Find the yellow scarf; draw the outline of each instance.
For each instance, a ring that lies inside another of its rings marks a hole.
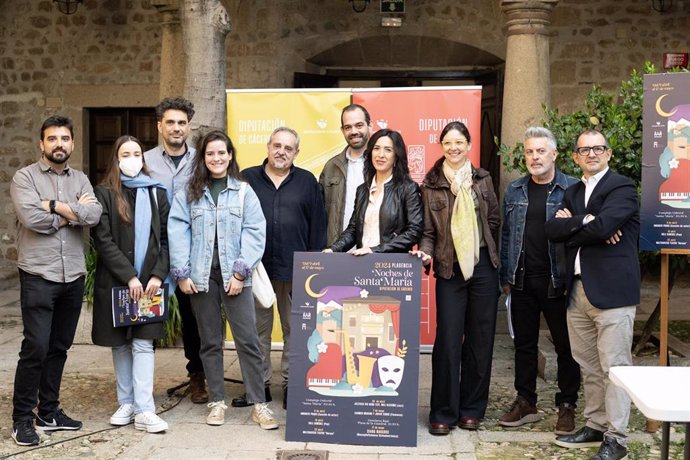
[[[443,172],[446,178],[451,185],[451,192],[456,196],[450,222],[451,233],[460,268],[465,280],[469,280],[473,274],[474,267],[479,260],[479,236],[473,199],[471,162],[467,160],[464,165],[456,171],[444,160],[443,165]]]

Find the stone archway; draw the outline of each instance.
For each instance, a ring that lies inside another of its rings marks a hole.
[[[490,52],[468,44],[444,38],[415,35],[376,35],[355,38],[331,47],[318,53],[307,59],[308,63],[324,68],[332,67],[401,69],[405,70],[416,69],[465,69],[492,68],[503,63],[503,59]]]

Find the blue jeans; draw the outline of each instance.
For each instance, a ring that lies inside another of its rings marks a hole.
[[[113,360],[116,378],[117,396],[119,404],[134,404],[135,413],[148,412],[155,412],[155,405],[153,395],[154,361],[154,353],[153,340],[133,338],[129,343],[112,348]]]
[[[14,381],[13,412],[12,417],[15,422],[28,419],[33,420],[33,410],[38,404],[38,415],[46,419],[52,417],[59,407],[59,394],[64,367],[67,357],[67,351],[72,345],[81,309],[84,283],[83,276],[71,282],[59,283],[48,281],[39,276],[19,270],[20,280],[20,296],[24,338],[22,342]]]

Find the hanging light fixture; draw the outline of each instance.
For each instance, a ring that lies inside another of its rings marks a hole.
[[[672,7],[673,0],[652,0],[652,6],[655,11],[662,13],[669,11]]]
[[[365,11],[367,7],[370,2],[370,0],[349,0],[349,1],[352,5],[352,9],[357,13],[361,13]]]
[[[77,10],[79,4],[83,4],[83,0],[53,0],[53,2],[58,4],[58,9],[61,13],[69,15],[74,14]]]

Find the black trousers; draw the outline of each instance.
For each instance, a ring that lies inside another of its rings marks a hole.
[[[204,373],[203,364],[200,355],[201,342],[196,319],[192,311],[190,296],[181,291],[179,287],[175,291],[182,323],[182,333],[184,352],[185,357],[188,361],[186,368],[189,374],[196,373]]]
[[[486,411],[491,374],[492,358],[497,312],[497,303],[499,294],[497,269],[492,266],[487,248],[481,248],[479,263],[474,268],[473,277],[467,281],[462,278],[458,264],[454,265],[454,276],[449,280],[436,278],[436,334],[432,358],[432,377],[430,423],[443,423],[455,426],[461,417],[466,416],[482,419]]]
[[[580,387],[580,367],[572,357],[566,320],[567,298],[564,294],[553,299],[548,297],[550,278],[548,275],[540,277],[524,277],[523,290],[511,289],[511,303],[512,323],[514,331],[515,361],[515,377],[514,384],[518,395],[524,397],[533,405],[537,404],[536,382],[538,371],[538,346],[540,323],[540,315],[543,314],[549,329],[557,356],[557,375],[559,392],[555,394],[555,404],[567,403],[575,405]]]
[[[84,282],[83,276],[71,282],[59,283],[48,281],[39,276],[19,270],[20,280],[20,299],[23,324],[23,338],[14,380],[13,411],[13,421],[33,420],[33,409],[38,407],[38,415],[47,420],[59,409],[59,394],[64,367],[67,357],[67,351],[72,345],[82,305]]]

